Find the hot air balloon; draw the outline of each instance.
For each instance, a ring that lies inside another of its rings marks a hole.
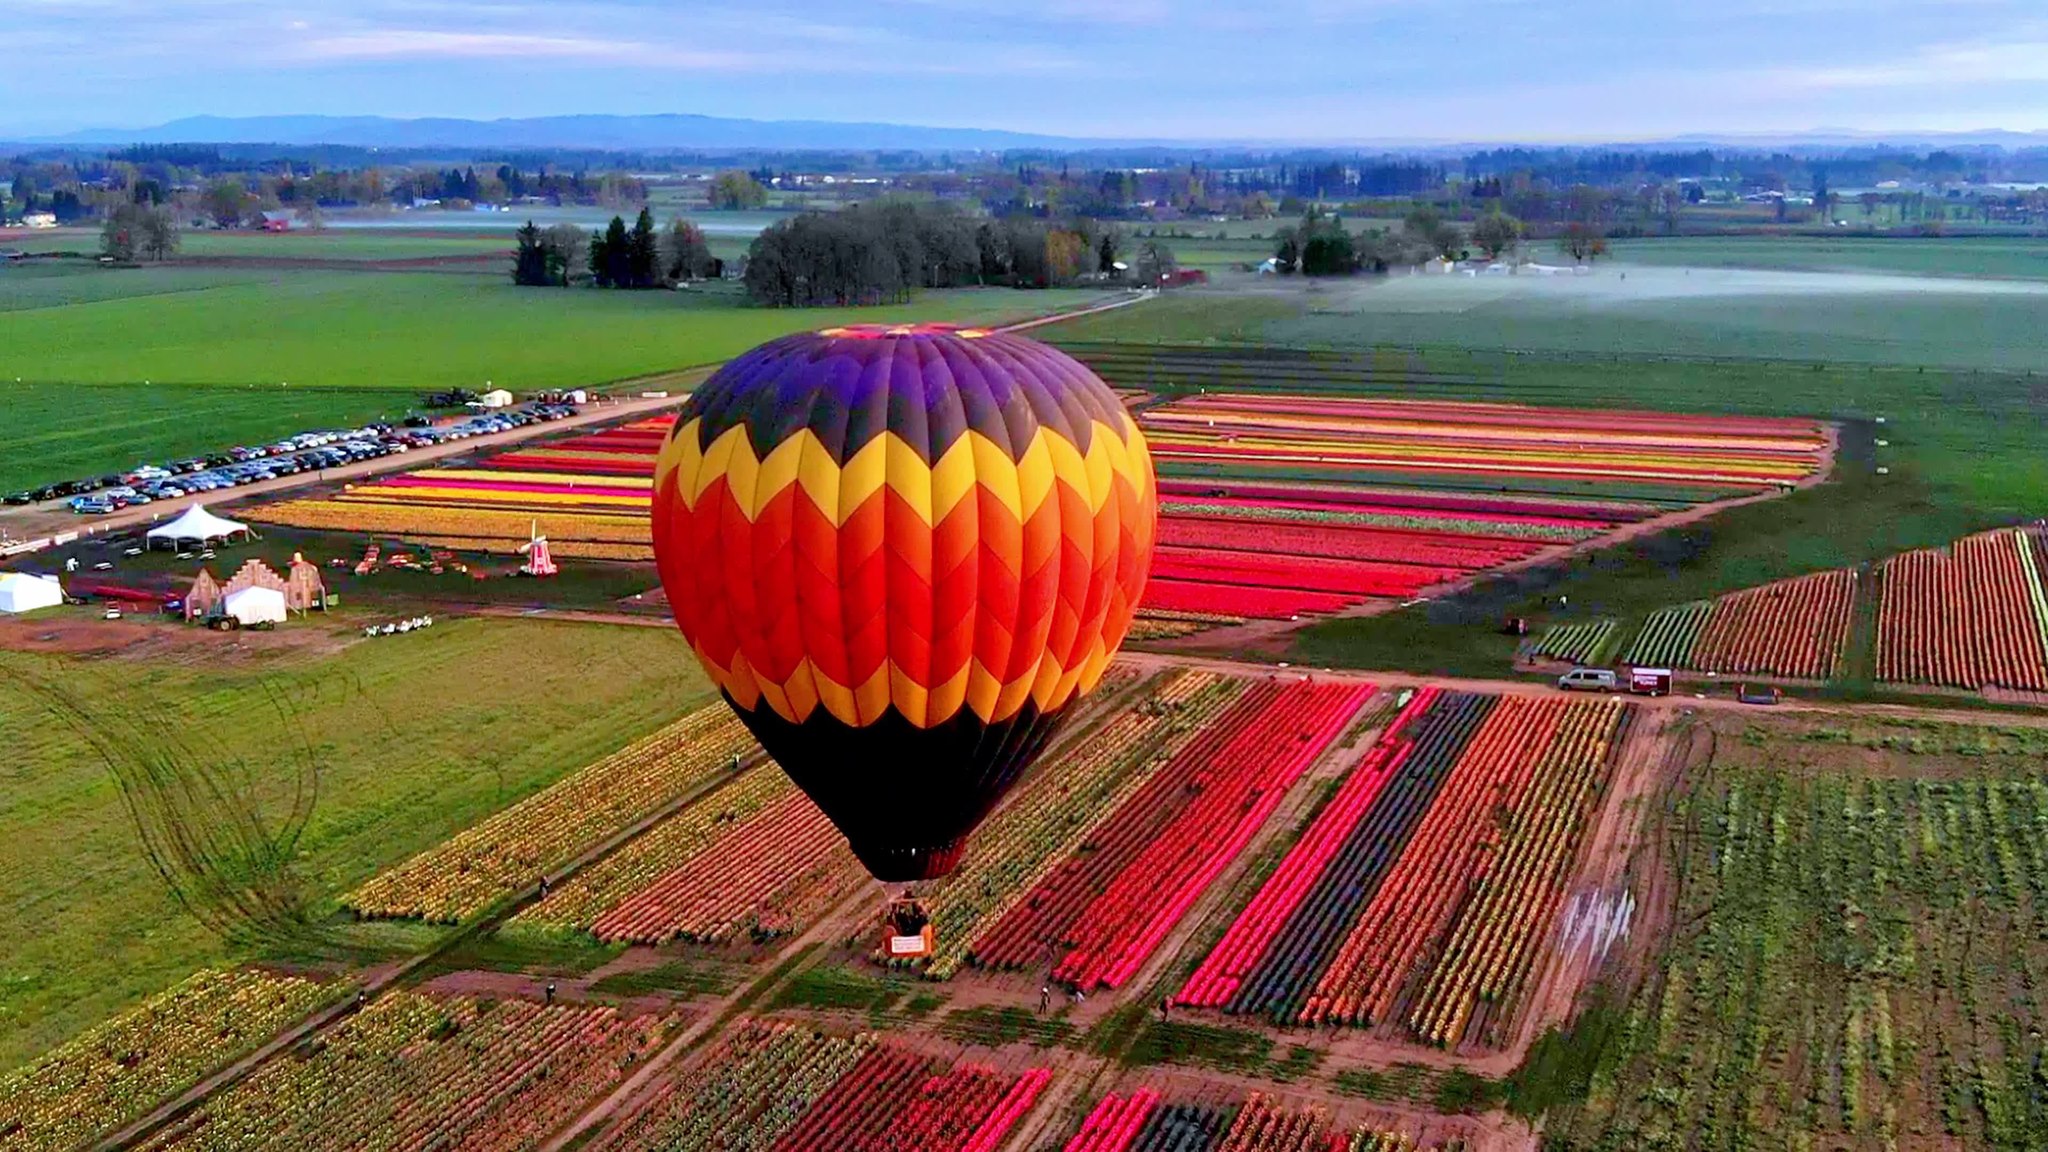
[[[765,749],[835,824],[875,879],[900,884],[942,877],[957,865],[965,838],[1042,751],[1077,701],[1096,685],[1129,628],[1149,572],[1157,518],[1154,474],[1143,436],[1110,388],[1073,358],[1018,335],[937,325],[860,325],[782,337],[729,362],[689,397],[657,463],[652,502],[654,552],[673,617],[707,673]]]

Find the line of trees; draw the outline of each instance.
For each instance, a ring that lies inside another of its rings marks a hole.
[[[985,285],[1040,288],[1072,283],[1086,276],[1116,277],[1122,234],[1089,219],[1052,221],[1030,218],[974,219],[943,204],[898,200],[848,208],[834,213],[806,213],[775,223],[756,238],[750,250],[745,279],[749,295],[759,304],[780,307],[843,306],[902,301],[917,289]]]
[[[1445,220],[1437,208],[1424,204],[1412,209],[1398,228],[1351,232],[1339,217],[1310,206],[1298,224],[1281,228],[1276,234],[1275,262],[1281,273],[1314,276],[1350,275],[1362,271],[1384,272],[1392,267],[1417,265],[1434,258],[1457,259],[1470,255],[1469,245],[1476,246],[1485,258],[1494,261],[1520,244],[1525,229],[1521,221],[1496,209],[1475,220],[1468,232]],[[1596,253],[1589,237],[1585,253],[1566,249],[1583,260],[1605,251],[1605,238],[1599,238]],[[1597,230],[1587,228],[1591,238],[1599,237]]]
[[[587,271],[594,285],[605,288],[652,289],[722,274],[722,263],[713,256],[702,230],[680,217],[672,219],[665,229],[657,232],[651,213],[644,207],[630,228],[616,215],[605,229],[587,233],[573,225],[561,224],[542,231],[530,220],[517,231],[512,274],[515,285],[543,287],[567,286],[579,271]]]

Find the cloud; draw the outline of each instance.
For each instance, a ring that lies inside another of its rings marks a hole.
[[[320,62],[420,59],[554,59],[710,69],[737,69],[762,65],[762,58],[742,53],[692,50],[638,41],[567,35],[446,31],[427,29],[389,28],[309,37],[293,45],[294,55],[300,60]]]
[[[2013,37],[1990,41],[1936,45],[1898,59],[1860,65],[1779,71],[1775,78],[1789,86],[1813,90],[1833,90],[1936,86],[1961,88],[2000,83],[2048,83],[2048,36],[2038,27]]]

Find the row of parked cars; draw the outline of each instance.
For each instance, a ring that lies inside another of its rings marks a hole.
[[[518,409],[475,416],[439,426],[423,417],[409,418],[403,427],[380,422],[351,430],[305,432],[268,445],[238,446],[219,453],[176,460],[160,465],[143,465],[126,472],[62,482],[5,496],[7,504],[24,505],[69,497],[72,510],[81,514],[106,514],[128,506],[223,489],[360,462],[454,440],[495,433],[575,415],[578,409],[568,404],[537,404]]]

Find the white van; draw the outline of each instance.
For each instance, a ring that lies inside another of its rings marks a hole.
[[[1612,670],[1591,668],[1574,668],[1558,678],[1557,684],[1560,689],[1568,691],[1587,691],[1610,692],[1617,691],[1619,686],[1617,675]]]

